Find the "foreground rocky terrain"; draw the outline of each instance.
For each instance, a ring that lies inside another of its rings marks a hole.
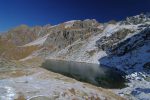
[[[30,69],[27,79],[33,78],[34,82],[38,82],[32,84],[44,84],[49,87],[47,84],[59,81],[63,82],[66,82],[66,80],[61,81],[61,79],[56,80],[52,81],[53,79],[49,78],[44,79],[44,81],[40,82],[42,79],[37,79],[37,77],[44,76],[40,73],[46,72],[41,68],[32,69],[32,65],[33,66],[39,67],[42,62],[47,59],[51,59],[71,61],[91,63],[95,63],[115,68],[119,70],[123,71],[127,74],[126,78],[129,80],[128,87],[121,89],[114,89],[113,92],[124,98],[128,99],[132,99],[149,100],[150,88],[150,42],[150,14],[140,14],[140,15],[129,17],[122,21],[117,22],[115,21],[111,21],[107,23],[100,23],[93,19],[91,20],[89,19],[81,21],[82,20],[76,20],[70,21],[53,26],[49,25],[43,26],[44,27],[39,26],[31,28],[25,25],[15,28],[4,34],[0,36],[0,57],[8,60],[8,62],[13,60],[23,64],[25,66],[29,65],[26,69]],[[18,78],[9,79],[8,76],[12,77],[13,75],[16,76],[11,72],[5,76],[6,72],[2,78],[4,78],[1,83],[5,83],[9,84],[15,80],[23,80],[26,78],[21,75],[27,71],[22,71],[17,73],[22,77]],[[68,87],[72,88],[76,84],[72,83],[65,83],[69,85],[62,85],[63,91]],[[18,83],[17,87],[20,84],[25,86],[26,89],[26,80],[25,82]],[[104,92],[100,92],[98,97],[103,97]],[[76,86],[83,86],[78,81]],[[41,59],[36,62],[32,61],[34,59]],[[76,96],[74,97],[80,97],[77,99],[83,99],[82,96]],[[53,72],[47,72],[44,75],[48,75]],[[117,96],[116,97],[111,99],[122,99]],[[60,74],[54,74],[50,77],[59,75]],[[90,91],[97,91],[92,87],[93,90],[88,90]],[[87,90],[82,88],[82,91],[88,91]],[[29,98],[26,93],[22,93]],[[68,98],[74,99],[70,95]],[[56,87],[60,85],[56,85],[51,87]],[[8,67],[13,68],[11,65]],[[2,69],[3,67],[6,65],[2,65]],[[49,92],[52,90],[46,90]],[[69,79],[69,81],[73,79]],[[108,97],[104,95],[104,97]],[[31,76],[30,74],[31,70]]]
[[[22,63],[17,61],[9,61],[5,59],[1,59],[0,62],[0,100],[83,100],[81,99],[90,100],[125,100],[115,94],[110,90],[108,90],[85,83],[82,83],[73,79],[64,76],[56,73],[51,72],[39,67],[38,66],[37,64],[41,65],[42,61],[41,59],[35,59],[31,61],[23,62]]]

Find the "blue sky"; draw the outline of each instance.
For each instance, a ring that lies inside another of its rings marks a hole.
[[[150,0],[0,0],[0,32],[6,31],[22,24],[26,24],[30,26],[43,25],[50,24],[54,25],[65,21],[79,19],[79,20],[86,19],[95,19],[99,21],[100,22],[104,22],[108,21],[112,19],[116,20],[120,20],[126,18],[127,16],[131,16],[142,13],[143,12],[150,12]]]

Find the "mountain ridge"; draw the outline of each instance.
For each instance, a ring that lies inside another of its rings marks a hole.
[[[46,25],[42,27],[40,26],[38,26],[30,28],[28,26],[24,25],[22,25],[16,28],[9,31],[4,35],[1,36],[1,40],[5,39],[4,40],[12,43],[17,46],[26,48],[28,46],[33,46],[42,47],[45,51],[43,52],[47,52],[44,48],[48,49],[48,52],[51,52],[59,50],[59,52],[64,49],[68,47],[69,45],[73,45],[75,42],[79,41],[82,43],[78,43],[81,44],[86,41],[95,36],[95,37],[99,35],[105,35],[105,38],[110,37],[110,35],[116,32],[118,34],[113,34],[117,36],[116,37],[112,36],[112,38],[116,39],[119,35],[120,34],[120,39],[113,41],[111,42],[116,42],[117,44],[120,40],[125,38],[128,34],[132,33],[136,33],[144,28],[149,26],[150,19],[148,15],[149,14],[141,14],[139,15],[133,16],[131,17],[127,17],[126,20],[121,21],[117,22],[113,21],[106,23],[100,23],[94,19],[87,19],[82,21],[80,20],[73,20],[69,21],[56,25],[52,26],[50,25]],[[99,44],[96,43],[96,44],[92,46],[94,47]],[[105,39],[106,41],[108,40],[106,39]],[[72,48],[74,47],[69,47]]]

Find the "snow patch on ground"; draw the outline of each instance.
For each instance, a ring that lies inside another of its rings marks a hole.
[[[35,56],[31,55],[29,56],[28,56],[24,58],[19,60],[20,61],[24,61],[34,58],[34,57]]]
[[[18,95],[18,93],[22,93],[27,100],[30,98],[35,97],[41,96],[45,96],[50,98],[50,100],[52,99],[52,100],[57,98],[59,100],[71,100],[74,98],[81,100],[90,98],[90,97],[94,96],[94,98],[98,98],[102,100],[105,100],[106,98],[107,97],[113,99],[111,100],[115,100],[115,97],[111,97],[111,95],[116,96],[110,92],[100,91],[101,88],[98,89],[94,88],[94,86],[85,85],[85,83],[82,83],[78,81],[74,80],[70,78],[65,77],[61,75],[50,72],[49,75],[47,71],[45,72],[46,71],[36,70],[39,71],[31,75],[19,77],[17,78],[13,78],[0,80],[0,87],[3,87],[7,90],[5,92],[4,90],[4,94],[6,92],[8,93],[6,95],[0,95],[0,98],[2,98],[2,100],[12,100],[16,99]],[[0,89],[0,94],[2,92],[2,94],[3,94],[3,90],[1,91]],[[110,97],[107,93],[111,94]],[[8,87],[10,88],[5,88],[6,87]],[[5,98],[10,97],[7,99]],[[3,98],[4,96],[4,99]]]
[[[25,61],[30,59],[35,58],[39,56],[39,52],[43,50],[43,48],[42,48],[38,50],[33,52],[32,54],[24,58],[19,60],[20,61]]]
[[[98,27],[97,25],[97,28],[103,30],[104,28],[104,26],[103,25],[99,25]]]
[[[119,30],[125,29],[136,30],[138,26],[139,25],[120,25],[120,23],[116,23],[118,24],[108,24],[104,30],[103,33],[107,34],[105,36],[109,37],[110,36],[114,33],[118,31]]]
[[[73,26],[74,22],[78,20],[70,20],[72,21],[68,21],[63,24],[65,24],[65,28],[69,28]]]
[[[106,58],[99,60],[102,62],[104,63],[102,64],[113,66],[123,71],[124,71],[129,74],[133,72],[133,71],[137,71],[138,72],[144,69],[143,68],[142,66],[147,62],[149,62],[150,56],[149,52],[147,52],[150,48],[149,49],[150,45],[149,47],[150,44],[146,44],[146,42],[144,46],[139,48],[136,50],[134,50],[129,53],[125,55],[120,57],[116,56],[110,58]],[[123,66],[125,67],[122,67]]]
[[[39,38],[34,41],[24,45],[23,47],[32,46],[39,45],[43,45],[43,44],[46,40],[49,35],[50,34],[48,34],[44,36]]]
[[[108,24],[104,30],[103,33],[107,34],[105,35],[108,36],[109,36],[113,33],[117,31],[118,31],[119,24]]]
[[[149,81],[144,79],[149,78],[150,78],[150,74],[149,76],[147,73],[137,72],[135,72],[125,77],[131,81],[127,84],[129,86],[123,89],[119,89],[115,90],[114,91],[121,96],[125,97],[132,100],[150,100],[150,79]]]
[[[16,95],[15,91],[12,87],[6,86],[0,86],[0,100],[12,100],[15,95]]]

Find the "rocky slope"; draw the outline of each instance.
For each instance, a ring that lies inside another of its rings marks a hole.
[[[42,68],[38,67],[42,61],[41,59],[32,60],[31,62],[21,62],[3,59],[0,59],[0,100],[74,100],[72,99],[79,100],[89,100],[87,99],[94,100],[107,100],[105,99],[114,100],[125,100],[110,91],[99,87],[99,88],[96,87],[86,83],[82,83],[73,79],[64,76],[59,74],[48,71]]]
[[[150,90],[149,88],[150,84],[149,80],[150,76],[150,34],[150,14],[140,14],[140,15],[129,17],[122,21],[117,22],[113,21],[106,23],[100,23],[93,19],[91,20],[89,19],[81,21],[82,20],[76,20],[70,21],[53,26],[36,27],[30,28],[26,26],[21,26],[18,28],[12,30],[7,33],[0,38],[2,45],[4,41],[10,45],[14,45],[13,50],[15,51],[17,50],[21,52],[20,54],[16,53],[12,58],[22,61],[29,61],[32,59],[40,58],[45,59],[52,59],[82,62],[92,63],[96,63],[105,65],[116,68],[123,71],[128,74],[127,77],[130,80],[129,87],[119,90],[114,91],[122,96],[123,96],[128,98],[129,94],[132,99],[146,99],[150,98],[148,95]],[[6,54],[9,59],[11,54],[10,51],[4,44],[3,46],[1,46],[6,49],[0,49],[0,56],[5,57]],[[24,55],[21,58],[20,55]]]

